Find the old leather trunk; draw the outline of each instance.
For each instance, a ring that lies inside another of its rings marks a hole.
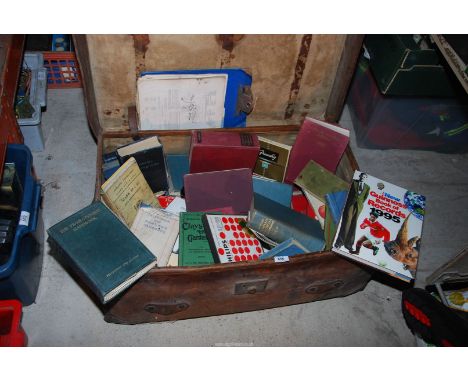
[[[179,267],[157,268],[152,270],[109,307],[105,315],[105,320],[112,323],[132,324],[182,319],[256,310],[301,303],[349,295],[363,288],[370,278],[369,273],[360,266],[331,252],[319,252],[294,257],[285,263],[276,263],[272,260],[196,267]],[[189,151],[190,131],[146,131],[129,133],[114,132],[103,134],[99,140],[96,189],[95,197],[99,200],[99,189],[102,182],[102,154],[111,151],[121,144],[128,142],[136,136],[148,136],[156,134],[162,143],[166,153],[185,153]],[[257,128],[231,129],[231,131],[240,131],[254,133],[291,144],[295,139],[299,126],[273,126]],[[341,161],[337,172],[343,179],[350,180],[353,172],[357,165],[352,153],[349,148]]]
[[[185,153],[189,150],[190,131],[152,131],[138,132],[134,123],[136,79],[140,71],[207,68],[242,67],[253,75],[252,89],[256,99],[255,107],[247,121],[247,128],[241,131],[261,134],[290,144],[294,142],[299,126],[306,114],[333,122],[339,118],[364,36],[282,35],[273,36],[263,35],[91,35],[73,37],[81,70],[89,125],[98,140],[98,149],[95,198],[99,199],[99,189],[102,182],[102,154],[130,141],[136,136],[158,135],[166,153]],[[363,288],[371,277],[368,271],[356,264],[329,251],[296,256],[285,263],[276,263],[272,260],[196,267],[154,268],[122,295],[106,307],[105,320],[112,323],[131,324],[175,320],[256,310],[302,303],[349,295]],[[349,181],[357,164],[349,147],[338,168],[338,175]]]

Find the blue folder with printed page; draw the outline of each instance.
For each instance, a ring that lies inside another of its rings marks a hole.
[[[202,128],[213,127],[235,128],[240,127],[245,127],[247,114],[242,109],[240,100],[244,99],[245,95],[250,94],[250,87],[252,83],[252,76],[239,68],[230,68],[228,69],[207,69],[164,71],[152,71],[142,72],[137,83],[137,106],[139,114],[141,130]],[[155,95],[154,88],[155,83],[150,81],[159,79],[165,80],[157,83],[159,93]],[[151,110],[147,113],[158,126],[149,121],[145,118],[145,110]],[[179,112],[175,113],[175,108],[179,108]],[[185,85],[179,80],[186,80]]]

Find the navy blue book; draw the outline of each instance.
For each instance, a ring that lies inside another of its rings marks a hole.
[[[103,155],[103,163],[102,167],[104,180],[106,180],[110,178],[117,170],[120,166],[120,164],[116,150],[112,152]]]
[[[187,154],[168,154],[166,157],[166,162],[170,180],[172,184],[172,191],[180,192],[183,186],[183,176],[189,173],[189,158]]]
[[[336,192],[329,193],[325,195],[326,203],[330,210],[330,213],[334,223],[337,226],[341,218],[342,212],[346,202],[348,191],[338,191]]]
[[[254,202],[253,207],[249,213],[247,225],[254,233],[258,233],[259,237],[266,238],[267,243],[274,246],[293,237],[296,240],[310,252],[320,251],[323,250],[325,244],[323,231],[319,222],[293,210],[258,194],[254,194]]]
[[[291,201],[293,189],[292,185],[284,183],[269,179],[253,176],[253,192],[259,194],[263,196],[279,203],[287,207],[291,207]]]
[[[62,253],[64,258],[83,280],[99,298],[102,303],[106,303],[123,291],[156,265],[156,258],[136,236],[101,202],[96,202],[86,207],[48,229],[49,240],[53,248],[57,249]]]
[[[161,191],[168,191],[169,188],[168,183],[165,156],[164,157],[163,147],[159,141],[157,136],[153,136],[153,137],[142,139],[120,147],[116,150],[121,164],[125,163],[130,157],[134,157],[142,173],[151,189],[154,193]]]

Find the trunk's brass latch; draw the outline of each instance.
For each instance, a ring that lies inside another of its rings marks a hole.
[[[246,114],[250,114],[252,111],[254,107],[254,99],[251,88],[250,86],[240,86],[237,98],[236,113],[238,115],[242,112]]]

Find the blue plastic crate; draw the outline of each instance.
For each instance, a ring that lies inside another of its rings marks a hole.
[[[16,230],[11,252],[6,263],[0,266],[0,300],[7,299],[19,299],[25,306],[33,303],[36,297],[42,270],[43,252],[43,225],[40,207],[41,197],[41,186],[34,178],[32,174],[32,155],[28,147],[24,145],[9,144],[7,150],[5,163],[14,162],[23,190],[23,198],[21,206],[21,213]]]

